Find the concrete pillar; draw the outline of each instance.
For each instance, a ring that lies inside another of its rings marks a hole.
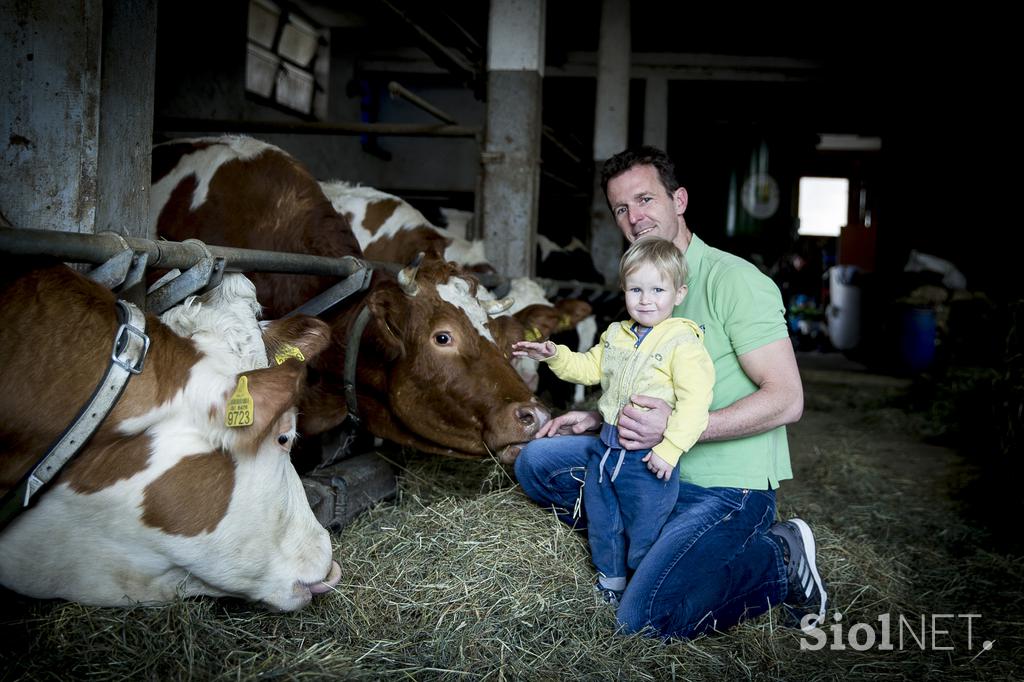
[[[0,209],[15,227],[93,233],[96,205],[96,177],[99,121],[100,39],[102,24],[102,0],[85,0],[71,4],[57,0],[26,2],[4,0],[0,4],[0,18],[3,33],[0,42],[0,94],[3,98],[0,114],[3,182],[0,182]]]
[[[0,65],[0,93],[4,103],[0,111],[0,134],[5,141],[0,158],[4,181],[0,185],[0,209],[15,227],[89,233],[110,229],[145,238],[148,209],[156,31],[156,8],[145,0],[84,0],[72,3],[55,0],[24,2],[0,0]]]
[[[624,240],[612,218],[600,185],[600,170],[604,161],[625,148],[628,140],[628,120],[630,56],[630,4],[628,0],[603,0],[602,7],[599,45],[594,150],[595,169],[594,190],[591,213],[591,250],[596,269],[603,274],[608,283],[614,283],[617,278],[618,263],[623,252]]]
[[[537,222],[540,168],[542,77],[544,58],[545,0],[491,0],[489,21],[486,131],[482,156],[482,177],[479,204],[487,255],[497,270],[508,277],[531,276],[535,270],[535,239]]]
[[[665,150],[667,146],[668,112],[668,82],[666,78],[661,76],[650,76],[646,78],[645,97],[643,144],[652,146]]]
[[[149,0],[107,0],[104,4],[98,154],[96,231],[114,231],[129,236],[152,239],[156,237],[149,225],[149,193],[151,170],[157,29],[157,5]]]

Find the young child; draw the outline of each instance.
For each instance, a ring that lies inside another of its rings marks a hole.
[[[619,276],[630,320],[612,323],[591,350],[581,354],[551,342],[519,342],[513,345],[513,355],[544,360],[560,379],[586,385],[601,384],[603,392],[597,407],[605,420],[599,436],[560,436],[569,448],[585,448],[590,456],[582,495],[588,518],[588,533],[593,560],[600,576],[595,587],[605,601],[617,605],[629,578],[658,536],[676,501],[679,484],[673,473],[680,456],[691,448],[706,428],[714,381],[714,365],[703,344],[703,333],[692,320],[672,317],[673,309],[687,296],[685,259],[674,243],[658,238],[646,238],[633,243],[620,261]],[[616,422],[623,405],[635,394],[660,397],[673,407],[662,441],[651,450],[627,451],[619,444]]]

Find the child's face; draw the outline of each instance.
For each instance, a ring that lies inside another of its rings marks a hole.
[[[670,317],[675,306],[682,302],[686,294],[686,286],[675,289],[670,279],[650,264],[642,264],[625,277],[625,305],[632,319],[647,327],[652,327]]]

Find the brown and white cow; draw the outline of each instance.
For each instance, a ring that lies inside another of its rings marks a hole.
[[[510,366],[500,344],[505,324],[490,318],[476,296],[476,281],[448,262],[427,257],[412,279],[401,284],[392,273],[376,271],[369,291],[350,297],[334,312],[324,315],[332,329],[330,347],[310,364],[310,386],[300,406],[300,432],[313,436],[339,425],[347,414],[343,373],[348,333],[363,307],[371,314],[359,347],[356,379],[357,409],[372,434],[431,453],[477,457],[491,453],[501,456],[510,446],[529,440],[550,415]],[[278,148],[248,137],[228,137],[172,141],[154,148],[151,218],[159,235],[174,240],[196,237],[212,244],[338,257],[363,255],[346,219],[335,211],[317,182],[297,161]],[[285,315],[334,283],[332,278],[252,273],[261,300],[271,316]]]
[[[304,381],[307,367],[294,359],[271,367],[257,320],[254,287],[240,275],[227,275],[219,288],[166,314],[170,327],[148,314],[145,332],[152,341],[141,373],[131,377],[121,397],[87,444],[0,534],[0,584],[36,598],[62,598],[100,606],[167,601],[179,596],[237,596],[262,603],[275,610],[297,610],[309,602],[313,593],[328,591],[340,576],[327,531],[317,523],[289,455],[296,436],[296,395]],[[0,495],[12,489],[86,403],[109,364],[118,321],[114,295],[64,265],[4,258],[0,265]],[[271,325],[273,338],[295,345],[309,359],[327,345],[328,328],[316,318],[299,316]],[[252,425],[228,428],[225,409],[244,376],[253,405]]]
[[[494,272],[494,268],[487,262],[482,240],[471,241],[434,225],[417,209],[399,197],[371,187],[356,185],[343,181],[321,182],[325,193],[336,210],[348,219],[366,257],[370,259],[403,264],[413,255],[422,251],[431,251],[476,272]],[[527,340],[547,339],[551,334],[576,328],[583,351],[589,349],[596,338],[596,325],[588,302],[574,299],[553,303],[546,298],[542,287],[529,278],[521,277],[511,279],[507,296],[515,301],[507,312],[523,325]],[[516,358],[513,365],[534,392],[538,385],[538,362],[529,358]],[[481,298],[494,298],[485,290],[480,291]]]
[[[403,199],[372,187],[356,185],[343,181],[321,182],[324,192],[336,210],[347,218],[366,259],[402,264],[409,263],[418,252],[432,252],[438,256],[469,268],[475,272],[485,271],[494,272],[493,267],[487,262],[483,242],[479,240],[470,241],[431,224],[422,213]]]

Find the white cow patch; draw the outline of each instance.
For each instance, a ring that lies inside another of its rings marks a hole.
[[[232,367],[236,373],[268,367],[267,354],[258,317],[262,309],[258,302],[255,287],[249,279],[237,272],[224,275],[220,285],[201,295],[190,296],[181,304],[170,309],[161,316],[161,321],[179,336],[192,339],[203,353],[221,355],[219,359],[225,366]]]
[[[582,320],[576,325],[576,329],[579,339],[578,348],[579,352],[584,352],[590,349],[595,343],[597,336],[597,324],[595,315],[590,315]],[[577,385],[574,392],[574,403],[579,404],[583,402],[585,395],[585,387],[582,385]]]
[[[239,136],[226,136],[215,140],[215,144],[188,154],[191,162],[186,164],[180,163],[151,188],[150,201],[150,224],[157,224],[159,213],[169,200],[171,194],[181,181],[187,177],[195,175],[197,183],[190,206],[193,212],[206,201],[211,180],[223,164],[235,160],[247,160],[258,156],[268,150],[281,151],[276,147],[252,138]],[[203,144],[211,142],[209,138],[192,138],[194,139],[176,140],[168,144],[178,144],[182,143]]]
[[[460,278],[452,277],[446,283],[438,285],[436,289],[441,298],[464,312],[471,323],[481,336],[492,343],[497,343],[486,325],[489,318],[477,299],[470,294],[470,286],[468,282]]]
[[[541,250],[541,261],[546,260],[552,252],[562,250],[562,247],[561,247],[551,240],[543,235],[539,234],[537,236],[537,244]]]
[[[421,226],[434,227],[418,210],[397,197],[371,187],[353,185],[344,181],[320,182],[322,189],[336,211],[341,214],[351,213],[352,230],[361,248],[365,250],[368,245],[378,240],[392,237],[404,230]],[[372,234],[364,226],[367,210],[372,203],[394,201],[399,203],[394,211],[382,225]]]
[[[438,227],[429,222],[421,212],[399,197],[373,188],[336,180],[319,183],[337,213],[351,215],[352,231],[364,252],[371,244],[386,238],[393,238],[406,231],[422,226],[452,241],[444,252],[445,259],[464,265],[473,265],[487,262],[483,240],[468,241],[457,232]],[[398,206],[385,222],[372,233],[364,227],[367,209],[370,204],[385,201],[397,202]]]

